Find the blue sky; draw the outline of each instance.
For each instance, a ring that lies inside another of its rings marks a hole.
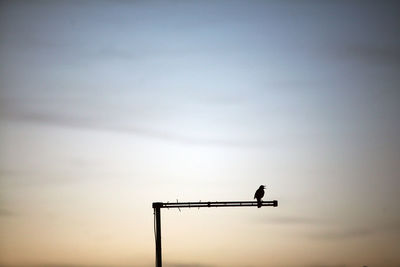
[[[154,253],[151,201],[250,200],[260,184],[267,184],[267,199],[279,199],[280,208],[269,210],[251,210],[165,212],[165,260],[172,266],[295,266],[398,266],[400,261],[398,248],[400,215],[396,205],[399,201],[399,88],[400,48],[399,5],[392,1],[163,1],[132,2],[126,1],[0,1],[0,28],[0,219],[0,263],[6,265],[72,264],[93,266],[99,264],[144,266],[153,264]],[[193,231],[193,227],[207,226],[204,231]],[[215,250],[232,257],[215,255]]]

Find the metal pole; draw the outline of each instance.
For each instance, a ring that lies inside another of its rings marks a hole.
[[[193,207],[197,208],[206,207],[256,207],[260,204],[256,201],[237,201],[203,202],[181,202],[173,203],[153,202],[152,206],[154,210],[155,214],[155,227],[156,249],[156,267],[162,267],[161,237],[161,208],[189,208]],[[262,201],[260,206],[268,206],[277,207],[278,205],[277,199],[272,201]]]
[[[156,223],[156,267],[162,267],[162,255],[161,248],[162,250],[161,243],[161,211],[159,206],[157,206],[153,209],[155,209]]]
[[[213,207],[256,207],[260,204],[256,201],[222,201],[212,202],[207,202],[169,202],[165,203],[161,202],[155,202],[153,203],[153,207],[157,206],[157,207],[170,209],[168,208],[190,208]],[[261,206],[269,206],[276,207],[278,206],[278,202],[277,200],[273,200],[271,201],[263,201],[261,202]]]

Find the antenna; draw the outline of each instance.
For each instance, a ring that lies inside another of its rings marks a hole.
[[[176,201],[178,202],[174,203],[166,202],[168,203],[158,202],[153,202],[152,207],[154,210],[155,221],[154,219],[155,227],[154,225],[156,248],[156,267],[162,267],[162,258],[161,235],[161,209],[164,208],[170,209],[171,208],[177,208],[180,212],[180,208],[188,208],[195,207],[199,208],[206,207],[210,208],[211,207],[257,207],[260,203],[256,201],[236,201],[208,202],[180,202]],[[277,199],[272,201],[261,201],[261,206],[266,206],[277,207],[278,205]]]

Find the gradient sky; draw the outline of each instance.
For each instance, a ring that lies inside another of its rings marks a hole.
[[[152,201],[196,201],[251,200],[260,183],[268,185],[265,200],[279,199],[279,208],[238,208],[162,210],[163,258],[166,267],[267,266],[340,267],[373,266],[400,267],[400,4],[389,1],[58,1],[2,1],[0,7],[0,266],[153,266],[155,254]]]

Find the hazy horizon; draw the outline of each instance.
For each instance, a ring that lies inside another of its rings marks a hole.
[[[400,267],[400,120],[400,5],[395,1],[77,1],[2,1],[0,6],[0,266],[74,267],[87,266],[153,266],[155,259],[152,202],[253,200],[254,193],[261,184],[267,185],[265,200],[279,200],[279,207],[162,210],[162,238],[164,267],[267,266],[338,267],[377,266]]]

